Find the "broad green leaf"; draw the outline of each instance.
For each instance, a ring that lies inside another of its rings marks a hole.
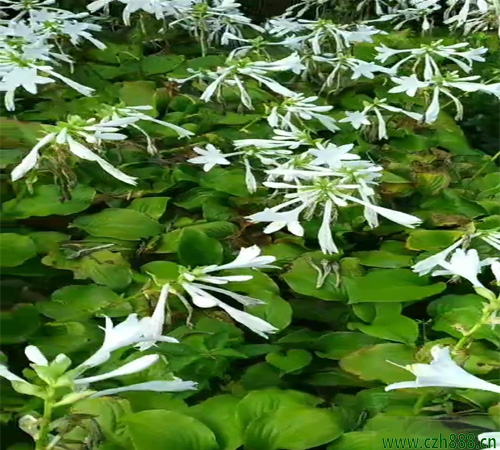
[[[69,322],[49,322],[42,325],[38,332],[30,337],[30,343],[40,347],[43,354],[50,358],[62,353],[67,354],[74,352],[88,350],[90,356],[90,351],[95,351],[102,342],[103,334],[96,323],[92,322],[80,322],[73,321]]]
[[[293,407],[284,407],[269,413],[250,423],[244,434],[245,449],[252,450],[304,450],[320,446],[337,439],[343,432],[342,421],[340,415],[330,409],[299,406]]]
[[[379,270],[374,270],[361,277],[343,277],[343,281],[347,291],[350,303],[375,302],[400,302],[425,299],[441,292],[446,288],[446,284],[441,282],[429,284],[429,278],[424,276],[420,276],[408,269],[381,269]]]
[[[203,232],[193,229],[183,229],[181,234],[177,253],[181,264],[192,267],[197,266],[204,266],[214,264],[221,264],[223,257],[223,248],[219,241],[208,236]]]
[[[109,287],[112,289],[124,289],[132,280],[132,274],[129,262],[125,259],[121,253],[112,252],[107,250],[104,250],[91,253],[78,259],[71,259],[59,252],[50,253],[41,260],[43,264],[60,269],[69,270],[73,271],[75,279],[85,279],[89,278],[95,282]]]
[[[82,211],[88,208],[92,203],[96,192],[92,187],[80,185],[76,186],[71,192],[71,198],[67,200],[62,200],[59,187],[52,185],[40,185],[34,187],[34,191],[32,195],[28,194],[19,198],[13,199],[2,204],[4,218],[8,218],[23,219],[31,216],[68,215]]]
[[[181,229],[174,230],[162,235],[158,246],[155,251],[158,253],[177,253],[182,231],[186,229],[192,229],[203,232],[209,237],[220,240],[225,238],[235,233],[239,229],[236,225],[230,222],[222,221],[218,221],[214,222],[209,222],[186,226]]]
[[[40,325],[40,319],[39,314],[34,306],[30,304],[22,304],[16,306],[10,311],[4,311],[0,312],[0,342],[3,344],[9,344],[25,342],[27,340],[36,332]]]
[[[0,266],[5,267],[14,267],[22,264],[27,260],[35,256],[37,252],[35,244],[30,237],[13,233],[0,233]]]
[[[208,427],[201,422],[191,417],[174,411],[156,410],[152,410],[130,414],[120,419],[125,424],[134,446],[134,450],[165,450],[166,446],[176,450],[218,450],[219,448],[215,435]]]
[[[340,360],[340,365],[343,370],[350,372],[367,381],[375,380],[379,380],[385,383],[414,380],[415,376],[398,366],[404,366],[415,362],[414,357],[416,349],[408,345],[392,343],[385,343],[363,348],[350,354]],[[397,364],[397,366],[391,363]]]
[[[129,106],[153,106],[152,110],[145,113],[154,117],[158,114],[156,108],[156,86],[154,82],[146,81],[128,81],[123,83],[123,85],[119,92],[120,100]]]
[[[373,250],[371,251],[361,251],[352,253],[352,256],[358,258],[360,264],[371,267],[388,268],[394,268],[409,267],[412,263],[412,256],[397,254],[382,250]]]
[[[362,348],[374,345],[381,342],[379,339],[356,332],[333,332],[322,335],[316,342],[315,345],[319,357],[337,360],[341,359],[349,354]]]
[[[320,275],[319,270],[324,272],[325,269],[323,265],[330,266],[335,264],[318,252],[303,255],[295,261],[289,271],[282,276],[291,289],[300,294],[331,301],[344,301],[345,297],[340,288],[340,282],[339,275],[334,270],[329,274],[319,283]]]
[[[401,314],[402,308],[400,304],[388,303],[375,304],[376,313],[376,317],[370,324],[360,323],[352,323],[348,325],[352,329],[357,329],[369,335],[392,341],[400,342],[408,344],[413,344],[419,336],[419,330],[417,322],[412,319]]]
[[[254,421],[271,412],[273,412],[281,408],[287,409],[307,406],[313,407],[322,402],[320,399],[304,392],[292,390],[283,390],[273,388],[261,390],[253,391],[246,395],[240,402],[237,408],[237,413],[240,424],[245,430]]]
[[[219,450],[235,450],[241,446],[243,442],[242,433],[237,417],[236,412],[240,399],[231,395],[226,394],[212,397],[190,408],[184,413],[196,419],[208,427],[214,433],[217,440]]]
[[[465,295],[446,295],[430,303],[428,307],[428,312],[430,316],[434,318],[433,330],[445,332],[452,336],[459,338],[463,336],[461,330],[469,330],[473,328],[475,324],[480,322],[485,304],[484,298],[474,294],[469,294]],[[476,339],[487,339],[497,346],[500,345],[500,328],[484,324],[471,335]]]
[[[85,319],[103,313],[107,315],[111,312],[122,311],[122,315],[130,311],[130,306],[119,296],[113,291],[107,287],[91,285],[77,285],[64,287],[56,291],[52,294],[51,301],[39,303],[38,306],[39,311],[46,316],[59,321],[68,321]]]
[[[158,220],[164,214],[167,207],[167,204],[170,198],[168,197],[147,197],[141,198],[134,199],[128,208],[145,214],[153,219]]]
[[[175,281],[179,276],[179,267],[177,263],[166,261],[153,261],[142,266],[141,271],[154,277],[157,282],[164,283],[171,281]]]
[[[312,354],[306,350],[300,349],[292,349],[284,352],[274,352],[267,354],[266,361],[277,368],[286,373],[295,372],[307,366],[312,362]]]
[[[70,236],[66,234],[52,231],[40,231],[36,232],[30,233],[29,237],[32,239],[35,244],[38,254],[46,254],[56,250],[60,247],[60,243],[69,240]]]
[[[143,213],[130,209],[109,208],[92,215],[80,216],[73,222],[71,226],[81,229],[93,236],[102,237],[106,237],[125,240],[137,240],[157,235],[162,232],[163,226],[155,220]]]
[[[231,169],[215,168],[207,173],[204,173],[200,179],[200,185],[205,188],[210,188],[222,192],[228,193],[234,196],[245,197],[249,196],[249,193],[245,183],[245,173],[243,169]]]
[[[160,74],[172,71],[176,67],[180,65],[183,62],[184,58],[182,55],[152,55],[145,58],[141,61],[141,67],[144,73],[148,75]]]
[[[121,448],[126,447],[130,447],[131,443],[125,426],[120,421],[121,418],[132,412],[129,402],[127,400],[114,396],[116,397],[108,397],[92,399],[86,399],[75,404],[71,409],[71,413],[78,415],[80,414],[82,418],[86,416],[87,418],[83,420],[82,426],[85,432],[85,427],[90,427],[98,423],[99,429],[107,443],[117,445]],[[87,433],[82,433],[82,440],[85,439]]]
[[[463,236],[463,232],[456,230],[431,230],[418,229],[409,231],[409,236],[406,244],[409,249],[418,251],[423,250],[431,251],[443,249],[451,245],[461,237]]]

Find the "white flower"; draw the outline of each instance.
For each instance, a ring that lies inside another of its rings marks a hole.
[[[481,261],[476,250],[472,249],[465,251],[463,249],[457,248],[452,255],[449,261],[441,259],[438,264],[444,270],[437,270],[432,273],[433,276],[450,275],[467,279],[474,287],[484,287],[478,279],[478,276],[483,266],[490,265],[494,258],[488,258],[482,261]]]
[[[415,74],[410,75],[412,76],[403,76],[399,78],[397,77],[392,77],[391,80],[399,86],[394,87],[389,90],[389,93],[399,93],[403,92],[410,97],[414,97],[419,89],[427,87],[429,83],[421,81],[417,78]]]
[[[350,123],[354,129],[360,129],[364,125],[370,125],[371,123],[365,111],[346,111],[345,114],[347,116],[339,121],[341,123]]]
[[[247,217],[247,219],[255,223],[270,223],[264,230],[264,233],[270,234],[280,230],[285,227],[287,228],[289,232],[297,236],[303,236],[304,230],[298,218],[306,206],[302,205],[289,211],[276,211],[276,208],[267,208],[262,211]],[[277,208],[281,210],[281,205]]]
[[[101,364],[108,360],[112,352],[121,348],[139,344],[146,343],[146,348],[150,348],[155,341],[178,343],[176,339],[167,336],[157,335],[153,335],[153,331],[151,328],[151,319],[147,320],[139,320],[136,314],[130,314],[127,319],[115,326],[109,317],[105,317],[104,340],[100,348],[90,357],[79,366],[87,368],[93,367]],[[159,309],[155,318],[159,323],[161,319],[161,313]],[[155,331],[161,331],[159,325]]]
[[[417,273],[421,276],[429,274],[436,266],[439,266],[442,261],[445,261],[448,256],[456,249],[461,246],[465,240],[464,236],[457,241],[453,244],[445,249],[425,259],[418,262],[412,267],[413,271]]]
[[[252,279],[252,275],[219,275],[214,272],[249,268],[253,269],[273,267],[269,265],[275,261],[275,257],[261,255],[260,250],[256,245],[248,248],[242,248],[236,258],[231,262],[226,264],[197,267],[193,269],[181,268],[179,276],[175,283],[171,283],[168,289],[172,294],[177,296],[189,311],[188,324],[192,309],[182,292],[183,291],[190,297],[193,304],[201,308],[207,308],[218,307],[224,310],[236,321],[244,325],[254,332],[265,338],[270,334],[278,331],[276,327],[261,319],[249,313],[236,309],[219,299],[213,294],[219,294],[230,298],[245,306],[253,306],[265,304],[260,300],[218,287],[229,283],[247,281]]]
[[[228,61],[229,65],[225,67],[219,67],[216,72],[205,72],[206,76],[213,80],[207,87],[201,96],[200,99],[206,102],[210,101],[215,94],[220,96],[221,90],[224,85],[237,87],[240,93],[240,97],[243,105],[249,109],[253,108],[250,96],[247,92],[240,76],[248,77],[267,87],[272,91],[283,96],[294,96],[294,92],[265,75],[268,72],[291,71],[298,74],[305,67],[301,62],[298,53],[294,53],[280,60],[270,62],[258,61],[250,61],[246,62],[238,61]]]
[[[475,389],[492,392],[500,393],[500,386],[492,384],[470,374],[457,365],[451,358],[449,348],[442,348],[438,346],[434,346],[431,350],[433,359],[430,364],[415,364],[404,367],[418,377],[415,381],[401,382],[389,385],[384,389],[387,391],[398,389],[426,387],[441,387],[471,389]]]
[[[497,283],[498,285],[500,282],[500,263],[498,260],[494,260],[496,261],[491,262],[491,269]]]
[[[129,123],[128,119],[123,119],[95,124],[93,119],[85,121],[76,116],[70,116],[68,122],[58,126],[57,132],[48,133],[39,141],[22,161],[11,173],[12,180],[15,181],[21,178],[36,166],[40,157],[39,152],[42,148],[50,144],[64,145],[70,153],[79,158],[85,160],[97,162],[101,168],[115,178],[125,183],[135,185],[136,183],[135,178],[125,174],[88,148],[80,142],[82,138],[88,142],[96,145],[101,140],[108,140],[113,141],[125,139],[126,136],[117,132],[123,126]]]
[[[203,170],[207,172],[217,165],[229,165],[230,161],[227,159],[227,155],[223,154],[220,150],[211,144],[207,144],[205,148],[197,147],[192,148],[199,156],[189,159],[188,162],[195,164],[203,164]]]
[[[486,231],[488,232],[483,232],[479,235],[481,239],[496,249],[500,251],[500,231]]]
[[[303,94],[292,93],[278,106],[272,108],[267,119],[270,126],[275,127],[279,127],[283,129],[293,129],[294,123],[299,123],[303,120],[307,121],[312,120],[317,120],[326,128],[333,133],[338,130],[334,119],[324,113],[332,110],[334,106],[326,105],[316,105],[317,96],[313,96],[307,97]]]
[[[260,248],[255,245],[247,248],[241,248],[236,258],[230,263],[222,265],[218,265],[207,266],[202,269],[202,273],[209,273],[214,271],[235,269],[248,268],[266,268],[277,259],[273,256],[260,256],[261,251]]]
[[[31,366],[41,379],[46,382],[45,375],[46,371],[39,372],[40,367],[44,368],[56,365],[58,373],[65,367],[65,374],[60,374],[66,378],[63,385],[67,385],[68,378],[74,385],[74,394],[71,400],[66,399],[72,397],[71,393],[56,404],[56,407],[77,401],[86,397],[93,398],[128,391],[138,390],[165,391],[173,392],[196,389],[196,383],[183,381],[177,378],[172,381],[153,381],[106,390],[95,393],[87,388],[89,384],[112,378],[128,375],[143,371],[155,364],[160,359],[159,355],[148,355],[140,357],[109,372],[87,377],[81,377],[84,372],[106,361],[108,359],[95,359],[92,364],[85,363],[72,370],[68,371],[72,361],[66,355],[60,354],[50,363],[37,347],[31,345],[25,348],[25,353],[28,359],[32,364]],[[13,387],[16,388],[15,383],[31,384],[9,371],[4,364],[0,364],[0,377],[6,378],[13,383]],[[37,385],[36,389],[42,390],[42,387]],[[122,329],[119,324],[116,328]]]
[[[133,391],[171,392],[180,392],[197,389],[197,383],[190,381],[184,381],[178,378],[174,378],[174,380],[170,381],[157,380],[140,383],[117,388],[106,389],[93,394],[88,398],[95,398],[112,395],[119,393]]]
[[[364,102],[364,108],[362,111],[354,112],[346,111],[346,117],[338,121],[341,123],[350,123],[355,129],[359,129],[363,125],[370,125],[371,121],[368,114],[371,113],[375,116],[378,126],[378,139],[387,139],[387,132],[386,123],[383,115],[388,111],[394,113],[401,113],[418,121],[422,119],[422,114],[416,113],[392,106],[386,103],[386,99],[380,99],[376,98],[371,102]]]
[[[311,164],[316,165],[323,165],[331,169],[334,169],[342,166],[342,161],[351,160],[356,160],[360,159],[359,155],[350,153],[354,147],[354,144],[348,144],[339,146],[329,142],[324,145],[320,142],[316,142],[316,148],[308,149],[308,153],[315,157]]]

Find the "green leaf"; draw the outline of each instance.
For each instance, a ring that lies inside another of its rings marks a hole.
[[[382,250],[374,250],[372,251],[361,251],[352,253],[352,256],[358,258],[360,264],[371,267],[388,268],[398,268],[411,266],[412,262],[412,256],[397,254]]]
[[[70,236],[66,234],[52,231],[40,231],[38,232],[30,233],[30,238],[34,241],[38,254],[46,254],[56,250],[60,247],[60,243],[69,240]]]
[[[240,402],[237,408],[237,413],[239,421],[243,429],[247,429],[252,422],[271,412],[273,412],[281,408],[287,409],[292,408],[308,406],[315,406],[321,402],[320,399],[307,393],[293,390],[282,390],[274,388],[253,391],[246,395]]]
[[[108,208],[96,214],[79,217],[70,225],[83,230],[89,234],[99,237],[106,237],[124,240],[137,240],[157,235],[161,233],[163,229],[162,225],[145,214],[131,209]]]
[[[156,250],[157,253],[177,253],[182,231],[187,229],[200,231],[212,238],[220,240],[225,238],[235,233],[239,229],[236,225],[230,222],[222,221],[217,221],[215,222],[211,222],[203,223],[187,226],[181,229],[174,230],[161,236],[160,242]]]
[[[389,343],[385,343],[363,348],[346,356],[340,360],[340,365],[343,370],[353,373],[363,380],[379,380],[385,383],[414,380],[415,376],[409,372],[391,363],[403,366],[414,363],[415,348],[404,344]]]
[[[341,359],[349,354],[365,347],[371,346],[381,342],[379,339],[356,332],[333,332],[322,335],[316,342],[314,348],[318,350],[317,355],[321,357],[336,360]]]
[[[199,421],[193,418],[178,412],[161,410],[152,410],[130,414],[122,418],[121,422],[127,426],[128,432],[134,445],[134,450],[165,450],[167,444],[170,449],[181,450],[218,450],[219,448],[215,435],[208,427]]]
[[[275,352],[269,353],[266,357],[266,361],[272,365],[278,368],[282,371],[286,373],[294,372],[304,368],[310,364],[312,360],[312,355],[307,350],[297,349],[293,349],[288,351],[282,352]]]
[[[288,408],[281,408],[265,415],[251,423],[245,431],[245,449],[252,450],[274,450],[278,449],[291,450],[304,450],[320,446],[330,442],[342,435],[343,429],[340,415],[329,409],[324,409],[300,406]]]
[[[439,250],[450,246],[461,237],[463,236],[463,232],[456,230],[427,230],[419,229],[417,230],[410,230],[406,245],[408,249],[419,251],[422,250]]]
[[[421,277],[410,270],[406,269],[381,269],[379,270],[374,270],[361,277],[343,277],[344,284],[348,293],[349,303],[376,302],[400,302],[424,299],[442,292],[446,288],[446,284],[441,282],[433,284],[429,284],[429,278],[424,276]]]
[[[454,337],[458,338],[462,337],[462,330],[470,330],[475,324],[480,322],[485,304],[484,298],[474,294],[466,295],[446,295],[430,303],[428,307],[428,312],[430,316],[434,318],[433,330],[445,332]],[[500,329],[487,324],[484,324],[471,335],[474,339],[486,339],[496,345],[500,345]]]
[[[158,113],[156,109],[156,85],[154,82],[146,81],[132,81],[128,82],[124,82],[122,87],[119,92],[119,99],[129,106],[153,106],[152,110],[146,112],[146,114],[156,117]]]
[[[130,448],[131,443],[125,426],[120,421],[121,418],[132,412],[129,402],[127,400],[117,397],[103,397],[105,398],[88,399],[78,402],[71,408],[71,413],[81,416],[83,420],[82,427],[89,427],[98,425],[100,432],[109,444],[116,444],[121,448],[125,447]]]
[[[153,219],[158,220],[165,212],[170,197],[147,197],[145,198],[140,198],[134,199],[128,208],[145,214]]]
[[[200,231],[192,229],[184,229],[182,231],[177,252],[181,264],[192,267],[197,266],[204,266],[214,264],[221,264],[223,257],[223,250],[222,246],[218,240],[209,237],[204,233]]]
[[[190,408],[184,413],[196,419],[208,427],[214,433],[217,440],[219,450],[235,450],[243,444],[242,431],[238,422],[236,412],[240,399],[232,395],[218,395],[210,398]]]
[[[63,321],[82,320],[104,312],[107,315],[114,310],[121,310],[124,315],[130,310],[130,306],[118,295],[113,291],[107,287],[92,285],[76,285],[72,286],[67,286],[57,290],[52,294],[51,301],[38,304],[39,311],[46,316],[56,320]]]
[[[249,193],[245,183],[245,173],[243,169],[232,169],[214,168],[207,173],[203,173],[200,178],[200,186],[213,189],[217,191],[228,193],[234,196],[247,197]]]
[[[349,324],[350,328],[354,328],[372,336],[403,343],[411,344],[415,342],[419,334],[418,323],[408,317],[401,315],[402,307],[400,304],[388,303],[375,304],[376,313],[376,317],[370,324],[358,323],[353,323]]]
[[[21,235],[14,233],[0,233],[0,266],[5,267],[14,267],[22,264],[27,260],[35,256],[37,252],[35,244],[28,236]]]
[[[69,259],[60,252],[51,253],[42,259],[43,264],[57,268],[73,271],[75,279],[92,279],[95,283],[104,285],[114,289],[124,289],[132,280],[132,274],[129,262],[124,258],[122,254],[104,250],[102,251],[97,251],[78,259]]]
[[[39,314],[34,306],[29,304],[17,305],[12,311],[4,311],[0,312],[0,342],[3,344],[9,344],[25,342],[27,340],[36,332],[40,325],[40,321]]]
[[[157,281],[161,283],[165,283],[177,280],[179,276],[179,267],[177,263],[166,261],[156,261],[145,264],[141,267],[141,271],[154,277]]]
[[[21,219],[33,216],[68,215],[82,211],[88,208],[92,203],[96,192],[92,187],[80,185],[76,186],[71,192],[71,199],[62,201],[59,187],[52,185],[35,185],[33,194],[10,200],[2,204],[4,218],[12,218]]]
[[[345,301],[345,296],[342,292],[339,286],[339,276],[333,272],[327,275],[319,288],[318,286],[318,278],[319,274],[313,265],[321,269],[323,261],[327,264],[331,263],[321,252],[309,253],[297,259],[296,259],[289,271],[283,275],[283,278],[292,290],[300,294],[325,300],[332,301]]]
[[[164,73],[171,71],[182,63],[185,58],[181,55],[152,55],[145,58],[141,61],[141,67],[143,72],[147,75],[159,74]]]

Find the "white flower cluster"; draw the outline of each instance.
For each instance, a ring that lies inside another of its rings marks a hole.
[[[91,356],[75,368],[70,369],[71,361],[65,354],[59,354],[53,361],[49,362],[39,349],[32,345],[27,346],[25,350],[26,355],[36,373],[49,385],[67,386],[68,393],[54,406],[68,405],[84,398],[94,398],[129,391],[142,391],[173,392],[196,389],[196,383],[175,378],[171,381],[159,380],[103,390],[97,392],[89,388],[92,383],[139,372],[145,370],[160,360],[160,356],[156,354],[151,354],[137,358],[112,371],[97,375],[83,377],[84,373],[107,362],[115,350],[131,347],[135,347],[142,351],[148,350],[158,342],[178,343],[177,339],[161,335],[164,323],[164,311],[167,292],[165,288],[161,294],[152,316],[139,319],[136,314],[131,314],[122,322],[114,326],[110,317],[105,317],[104,339],[100,348]],[[11,381],[14,389],[22,393],[34,395],[42,392],[41,388],[12,373],[4,364],[0,364],[0,376]]]
[[[255,306],[264,304],[263,301],[218,287],[233,282],[241,282],[251,280],[253,275],[219,275],[214,272],[248,268],[252,269],[267,268],[276,260],[274,256],[260,256],[261,250],[256,246],[241,248],[236,258],[230,264],[203,266],[190,269],[182,266],[178,267],[179,272],[177,278],[162,286],[162,292],[169,292],[179,298],[190,313],[187,321],[189,325],[192,308],[184,294],[188,295],[194,305],[201,308],[208,308],[219,307],[237,322],[242,324],[254,332],[265,338],[279,330],[272,325],[253,315],[235,308],[220,300],[216,295],[222,295],[230,298],[245,306]],[[150,275],[156,283],[159,282],[151,272]]]
[[[413,270],[421,276],[429,274],[433,276],[452,276],[455,278],[463,278],[467,280],[476,288],[484,288],[483,284],[478,280],[478,276],[484,267],[491,266],[492,271],[497,280],[500,281],[500,264],[497,258],[488,258],[481,260],[476,249],[472,249],[466,250],[472,241],[479,239],[500,251],[500,231],[491,230],[474,232],[470,234],[465,234],[453,244],[441,251],[431,256],[420,261],[413,266]]]
[[[94,90],[76,82],[57,72],[56,68],[62,63],[66,63],[71,67],[73,63],[72,59],[64,52],[63,47],[68,43],[75,46],[86,40],[100,49],[104,49],[105,45],[94,37],[92,33],[101,29],[99,25],[81,20],[88,17],[88,13],[73,13],[65,10],[49,7],[54,2],[50,1],[21,2],[4,0],[2,9],[20,11],[15,18],[8,21],[2,21],[0,28],[0,91],[5,92],[5,107],[10,111],[15,109],[14,97],[17,89],[21,87],[32,94],[36,94],[38,90],[38,85],[44,85],[59,80],[63,82],[83,95],[90,96]]]
[[[85,120],[78,116],[69,116],[67,122],[58,122],[56,126],[47,125],[43,126],[45,134],[24,158],[19,165],[15,167],[11,173],[11,177],[13,181],[19,180],[40,164],[40,150],[50,145],[56,152],[67,151],[71,155],[84,160],[95,162],[105,171],[115,178],[125,183],[132,185],[136,185],[136,178],[127,175],[112,165],[84,144],[90,144],[98,151],[102,149],[103,143],[122,141],[128,137],[120,132],[129,126],[133,127],[146,136],[148,152],[155,154],[156,150],[149,135],[136,123],[140,121],[150,121],[174,130],[182,137],[189,136],[194,133],[173,124],[150,117],[143,112],[153,108],[149,106],[127,107],[120,105],[103,109],[103,117],[99,122],[94,118]]]

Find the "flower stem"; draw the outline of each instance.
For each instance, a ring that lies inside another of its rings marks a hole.
[[[53,407],[52,396],[48,396],[44,402],[44,411],[43,416],[41,420],[41,424],[38,438],[36,442],[35,450],[46,450],[49,443],[49,438],[50,426],[52,419],[52,409]]]

